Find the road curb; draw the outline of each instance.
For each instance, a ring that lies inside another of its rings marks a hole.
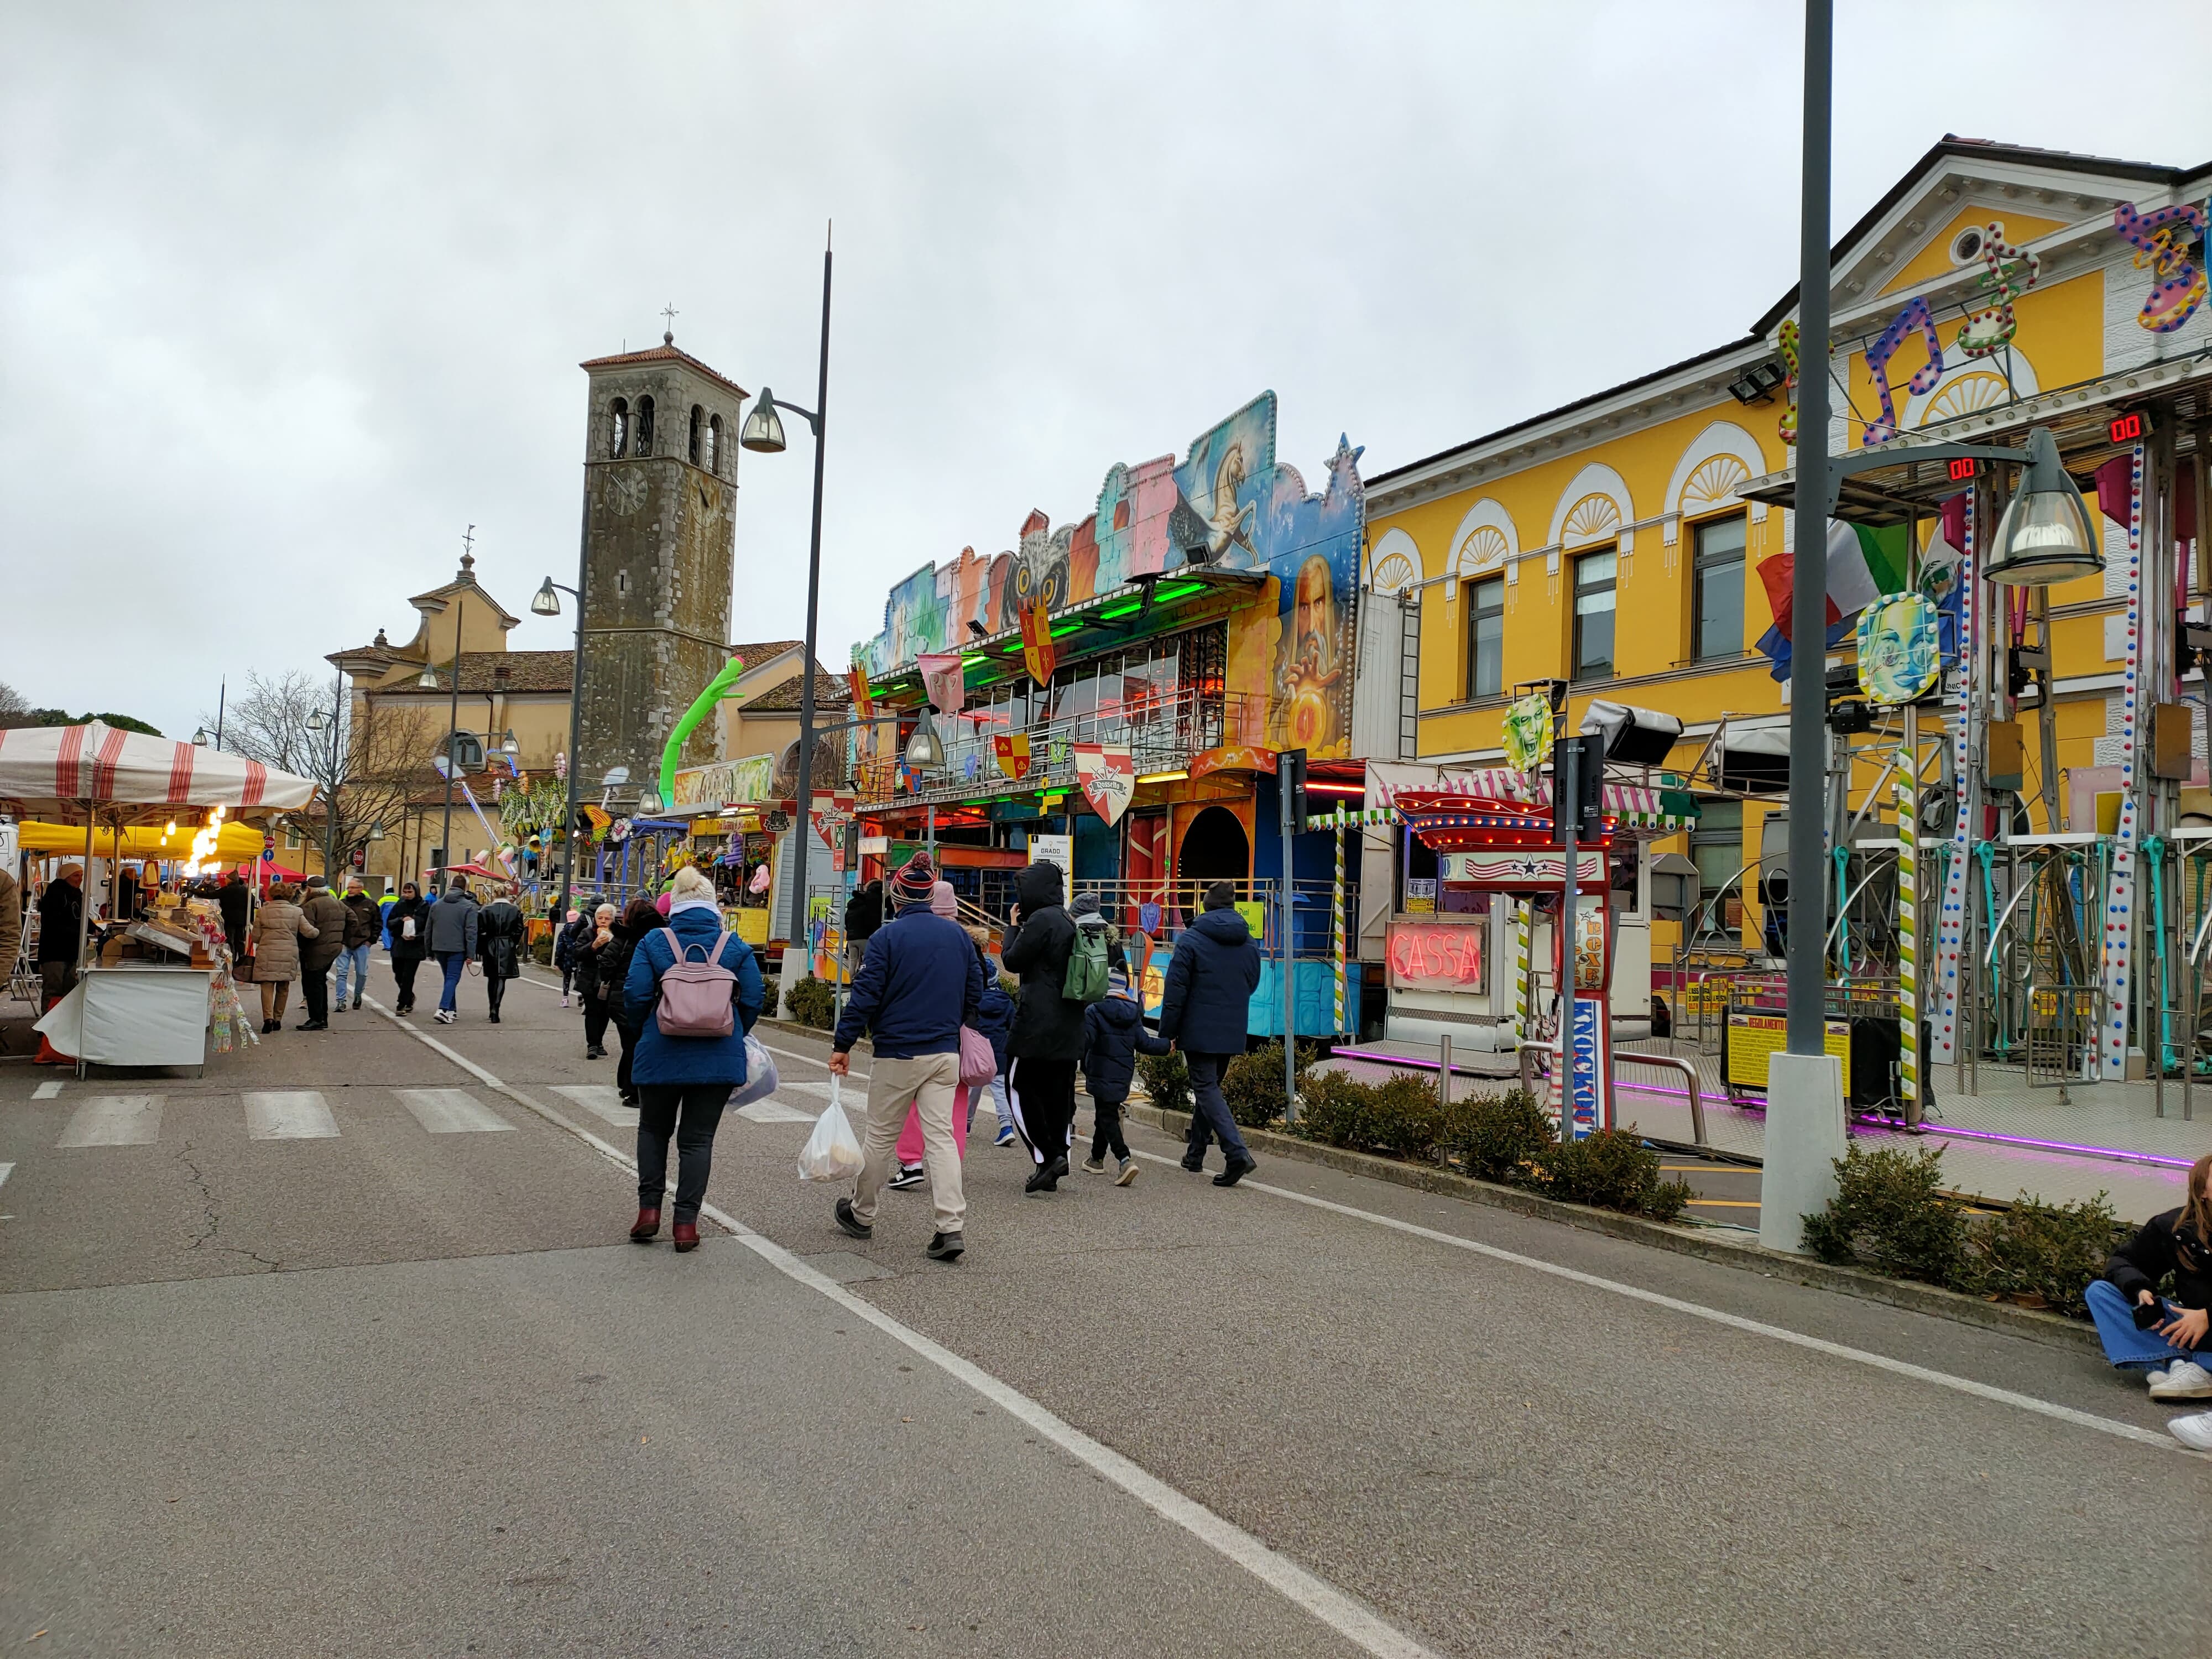
[[[1796,1282],[2079,1352],[2101,1352],[2093,1325],[2052,1314],[1977,1298],[1948,1290],[1827,1264],[1723,1236],[1715,1230],[1680,1226],[1557,1200],[1437,1168],[1401,1162],[1248,1127],[1242,1131],[1254,1151],[1484,1205]],[[1127,1115],[1176,1135],[1187,1133],[1190,1116],[1133,1099],[1123,1108]]]

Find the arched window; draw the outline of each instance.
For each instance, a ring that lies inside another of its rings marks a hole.
[[[637,400],[634,453],[641,457],[653,453],[654,437],[654,400],[648,395]]]
[[[625,399],[617,397],[610,406],[611,433],[610,458],[619,459],[626,453],[629,445],[630,422],[629,405]]]
[[[702,463],[702,429],[704,423],[704,412],[700,405],[693,404],[690,411],[688,437],[688,457],[691,465],[698,467]]]
[[[719,466],[722,448],[723,425],[720,416],[717,414],[710,417],[708,422],[704,449],[704,468],[709,471],[719,475]]]

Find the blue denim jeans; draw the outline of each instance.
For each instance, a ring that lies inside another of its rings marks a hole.
[[[1195,1164],[1202,1160],[1212,1139],[1218,1139],[1227,1162],[1241,1164],[1253,1161],[1220,1088],[1220,1077],[1232,1056],[1185,1052],[1187,1067],[1195,1101],[1187,1141],[1185,1162]]]
[[[2194,1352],[2174,1347],[2157,1329],[2138,1330],[2134,1325],[2131,1304],[2118,1289],[2106,1279],[2097,1279],[2087,1286],[2083,1297],[2109,1361],[2117,1367],[2139,1370],[2166,1367],[2179,1360],[2195,1360],[2201,1364],[2212,1359],[2212,1345]],[[2183,1311],[2160,1299],[2166,1318]]]
[[[457,1007],[458,988],[469,958],[464,951],[443,951],[436,954],[444,976],[439,1006],[441,1011],[454,1011]]]
[[[342,1007],[347,1006],[349,995],[356,1000],[366,993],[370,945],[364,944],[341,951],[334,967],[334,1005]],[[349,994],[349,970],[350,967],[353,988]]]

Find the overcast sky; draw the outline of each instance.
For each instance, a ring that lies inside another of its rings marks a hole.
[[[678,343],[745,386],[812,401],[823,222],[837,227],[821,655],[834,666],[879,624],[884,590],[924,562],[1010,547],[1032,506],[1061,525],[1090,512],[1106,468],[1173,451],[1264,387],[1280,395],[1280,453],[1317,488],[1339,432],[1365,446],[1369,475],[1738,336],[1795,278],[1801,36],[1795,7],[1767,4],[890,5],[69,5],[0,3],[0,462],[1,678],[36,704],[121,710],[187,735],[224,674],[282,671],[416,623],[404,599],[447,579],[472,521],[482,582],[518,614],[544,574],[574,580],[586,357],[653,342],[672,301]],[[1835,224],[1847,227],[1943,132],[2187,165],[2212,157],[2201,69],[2212,52],[2212,11],[2163,11],[2155,49],[2079,3],[1842,3],[1838,4]],[[742,639],[800,634],[811,456],[800,429],[784,456],[742,458],[733,630]],[[573,622],[526,618],[513,647],[565,647]]]

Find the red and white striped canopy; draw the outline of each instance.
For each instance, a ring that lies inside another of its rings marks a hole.
[[[95,720],[82,726],[0,728],[0,808],[22,816],[47,815],[89,804],[127,805],[291,809],[306,806],[316,793],[313,781],[231,753],[111,727]]]

